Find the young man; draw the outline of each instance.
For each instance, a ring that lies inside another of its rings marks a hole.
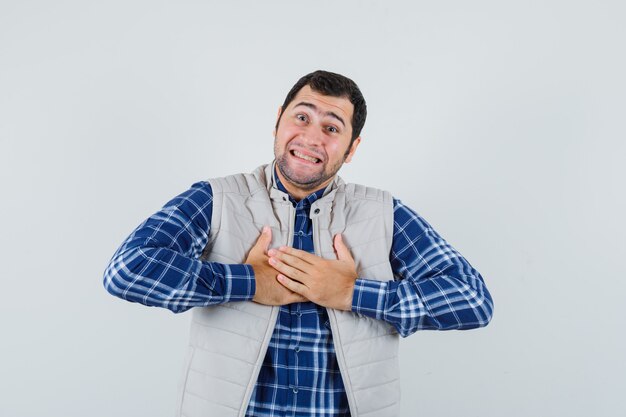
[[[317,70],[301,78],[290,91],[278,112],[274,144],[275,160],[249,174],[238,174],[196,183],[142,223],[117,250],[104,274],[104,285],[110,293],[127,300],[180,312],[193,308],[189,354],[185,365],[177,416],[398,416],[399,410],[398,340],[422,329],[467,329],[488,325],[494,304],[480,274],[421,217],[385,191],[343,182],[336,174],[344,163],[350,161],[357,150],[366,116],[366,103],[355,82],[341,75]]]

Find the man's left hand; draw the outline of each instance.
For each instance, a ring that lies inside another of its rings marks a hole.
[[[325,259],[301,250],[283,246],[277,249],[273,249],[268,252],[270,264],[280,273],[277,278],[280,283],[290,290],[303,296],[309,300],[323,306],[346,311],[351,310],[354,285],[357,275],[355,262],[343,241],[342,236],[339,234],[334,236],[334,246],[337,256],[336,260]]]

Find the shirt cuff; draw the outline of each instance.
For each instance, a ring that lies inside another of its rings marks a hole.
[[[250,301],[254,296],[256,289],[253,267],[248,264],[231,264],[211,263],[211,268],[214,274],[218,277],[222,284],[223,292],[222,294],[224,302],[235,301]]]
[[[355,283],[352,301],[352,311],[375,319],[382,320],[384,319],[387,294],[388,294],[390,285],[395,283],[392,281],[381,281],[362,279],[357,279]]]

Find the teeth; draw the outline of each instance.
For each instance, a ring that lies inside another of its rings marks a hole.
[[[316,158],[305,155],[295,150],[293,152],[295,156],[300,157],[298,158],[304,159],[310,161],[314,163],[317,163],[319,160]]]

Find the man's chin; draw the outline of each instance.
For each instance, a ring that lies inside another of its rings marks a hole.
[[[313,190],[322,183],[325,180],[321,177],[311,177],[291,175],[283,175],[286,180],[291,184],[303,190]]]
[[[325,179],[322,172],[310,172],[312,171],[300,168],[301,167],[295,168],[288,165],[290,164],[283,164],[282,161],[278,161],[278,167],[282,176],[287,181],[291,184],[303,190],[310,190],[314,189],[325,181]]]

